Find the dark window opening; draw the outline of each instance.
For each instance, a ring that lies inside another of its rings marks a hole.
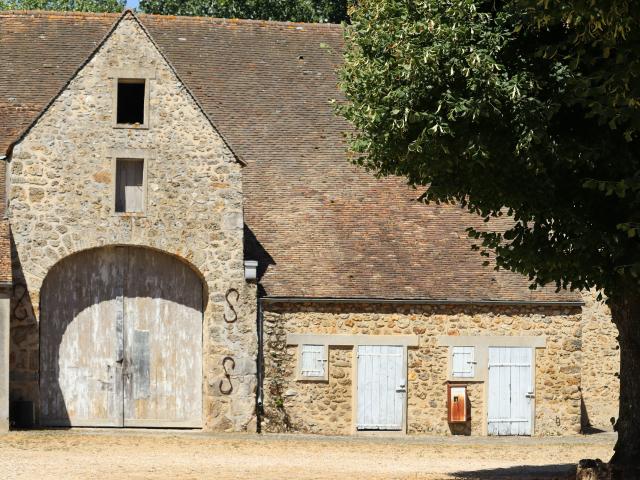
[[[144,160],[133,159],[116,159],[116,166],[115,212],[142,212],[144,209]]]
[[[118,80],[117,103],[117,124],[144,124],[145,84],[145,80],[123,80]]]

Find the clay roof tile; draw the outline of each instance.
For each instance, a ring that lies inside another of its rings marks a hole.
[[[248,164],[244,170],[246,258],[260,260],[261,283],[270,296],[485,301],[577,301],[577,295],[548,288],[530,291],[526,277],[481,266],[483,259],[473,250],[465,228],[479,220],[454,205],[424,205],[416,200],[421,192],[409,188],[398,178],[379,179],[348,162],[343,133],[351,127],[335,114],[330,100],[340,99],[336,71],[342,60],[343,30],[337,25],[145,15],[137,16],[238,156]],[[0,151],[4,151],[45,106],[102,39],[120,15],[40,12],[1,12],[0,23]]]

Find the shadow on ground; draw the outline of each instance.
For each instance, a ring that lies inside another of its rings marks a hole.
[[[498,468],[468,471],[461,471],[455,472],[450,475],[454,478],[462,480],[474,480],[497,479],[505,480],[509,479],[518,480],[566,480],[575,478],[576,464],[552,464],[554,465],[533,466],[527,465],[517,466],[506,468]]]

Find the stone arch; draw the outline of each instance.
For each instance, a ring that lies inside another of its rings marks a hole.
[[[199,265],[190,260],[196,255],[190,249],[175,251],[167,248],[159,242],[150,241],[149,243],[116,242],[112,243],[102,242],[91,242],[80,238],[79,240],[70,242],[65,250],[49,248],[46,256],[42,257],[42,261],[37,264],[29,266],[29,272],[26,273],[26,285],[34,301],[34,307],[39,303],[39,293],[47,276],[54,266],[74,255],[91,250],[96,250],[107,247],[130,247],[147,249],[171,256],[190,267],[201,280],[205,289],[205,299],[208,299],[209,293],[207,281],[203,273],[204,265]]]
[[[172,257],[188,266],[201,280],[206,293],[208,292],[207,281],[200,267],[193,263],[190,259],[193,256],[190,251],[182,252],[169,250],[158,245],[153,244],[129,243],[109,243],[90,245],[84,242],[79,242],[73,246],[75,247],[70,249],[66,255],[61,254],[57,252],[57,255],[47,258],[51,260],[41,266],[47,273],[40,283],[40,288],[44,283],[46,277],[53,267],[73,256],[88,251],[112,247],[129,247],[149,250]],[[207,294],[204,299],[208,298]]]

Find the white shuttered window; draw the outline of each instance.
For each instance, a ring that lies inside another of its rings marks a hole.
[[[115,212],[144,212],[144,160],[132,159],[117,159],[116,164],[116,185]]]
[[[299,347],[301,348],[300,355],[300,377],[317,377],[321,379],[325,378],[326,368],[326,360],[325,356],[326,348],[324,345],[314,345],[304,344]]]
[[[457,378],[473,378],[475,375],[475,368],[474,347],[453,346],[452,349],[452,377]]]

